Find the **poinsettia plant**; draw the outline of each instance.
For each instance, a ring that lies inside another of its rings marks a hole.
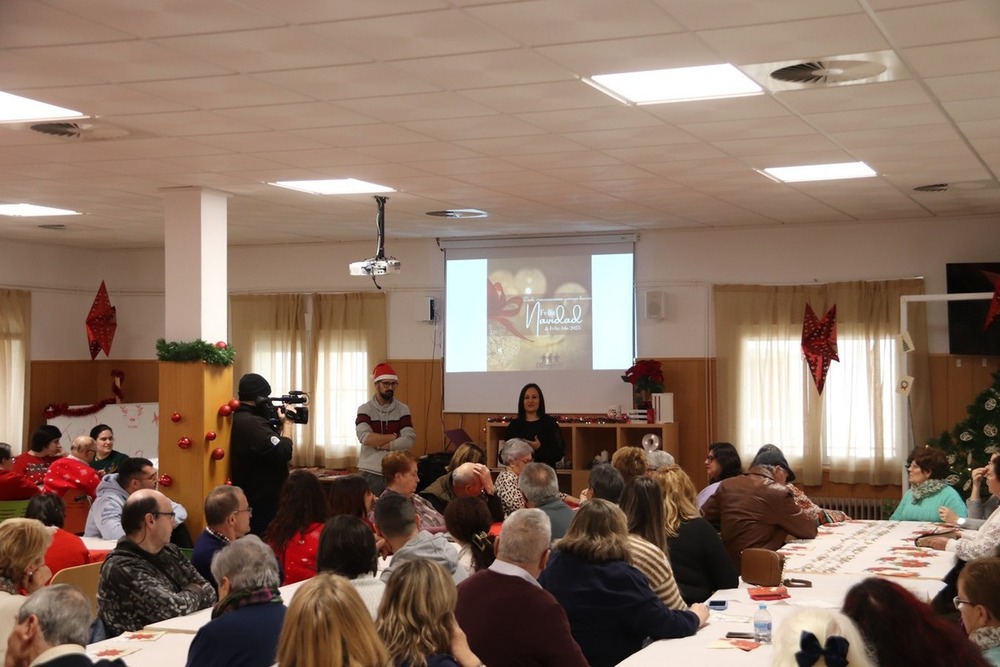
[[[662,392],[664,388],[664,378],[661,362],[653,359],[639,359],[621,376],[623,381],[632,384],[636,392],[645,392],[649,394]]]

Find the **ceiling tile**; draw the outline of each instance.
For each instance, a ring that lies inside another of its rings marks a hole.
[[[1000,4],[992,0],[954,0],[948,2],[886,10],[878,12],[878,19],[893,36],[893,40],[898,47],[907,47],[1000,37]]]

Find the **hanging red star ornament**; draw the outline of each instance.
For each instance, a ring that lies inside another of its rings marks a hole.
[[[993,323],[1000,317],[1000,274],[984,271],[984,275],[991,281],[994,287],[994,291],[984,324],[984,331],[988,330]]]
[[[91,360],[95,359],[99,351],[103,351],[105,355],[109,356],[114,335],[117,327],[116,308],[111,305],[104,281],[102,282],[86,319],[86,326]]]
[[[806,303],[805,309],[802,339],[802,350],[810,369],[819,394],[823,391],[827,374],[831,361],[839,361],[836,339],[837,335],[836,324],[836,305],[832,306],[822,319],[818,320],[810,305]]]

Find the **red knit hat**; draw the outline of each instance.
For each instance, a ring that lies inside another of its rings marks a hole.
[[[374,368],[373,375],[373,381],[377,383],[381,381],[398,381],[398,377],[392,367],[387,363],[380,363]]]

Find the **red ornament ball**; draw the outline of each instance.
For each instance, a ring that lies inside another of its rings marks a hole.
[[[218,414],[223,417],[227,417],[231,415],[233,410],[231,406],[228,403],[221,405],[218,411]]]
[[[233,486],[232,481],[231,479],[227,479],[225,482],[225,485],[229,486]]]
[[[240,401],[236,398],[234,398],[230,400],[228,404],[230,408],[234,411],[235,411],[241,406]]]
[[[177,423],[181,421],[182,417],[182,415],[178,412],[173,412],[170,418],[172,422]]]
[[[172,485],[173,481],[171,476],[165,474],[160,476],[159,481],[159,485],[163,487],[169,487]]]
[[[229,346],[228,345],[225,341],[219,341],[215,343],[215,347],[218,349],[225,349]]]
[[[192,443],[191,439],[185,436],[178,439],[178,446],[182,449],[187,449],[191,447]]]
[[[211,458],[215,460],[222,460],[225,456],[225,451],[221,448],[215,448],[211,454]]]
[[[205,439],[208,441],[214,441],[217,437],[217,433],[214,431],[208,431],[205,435]]]

